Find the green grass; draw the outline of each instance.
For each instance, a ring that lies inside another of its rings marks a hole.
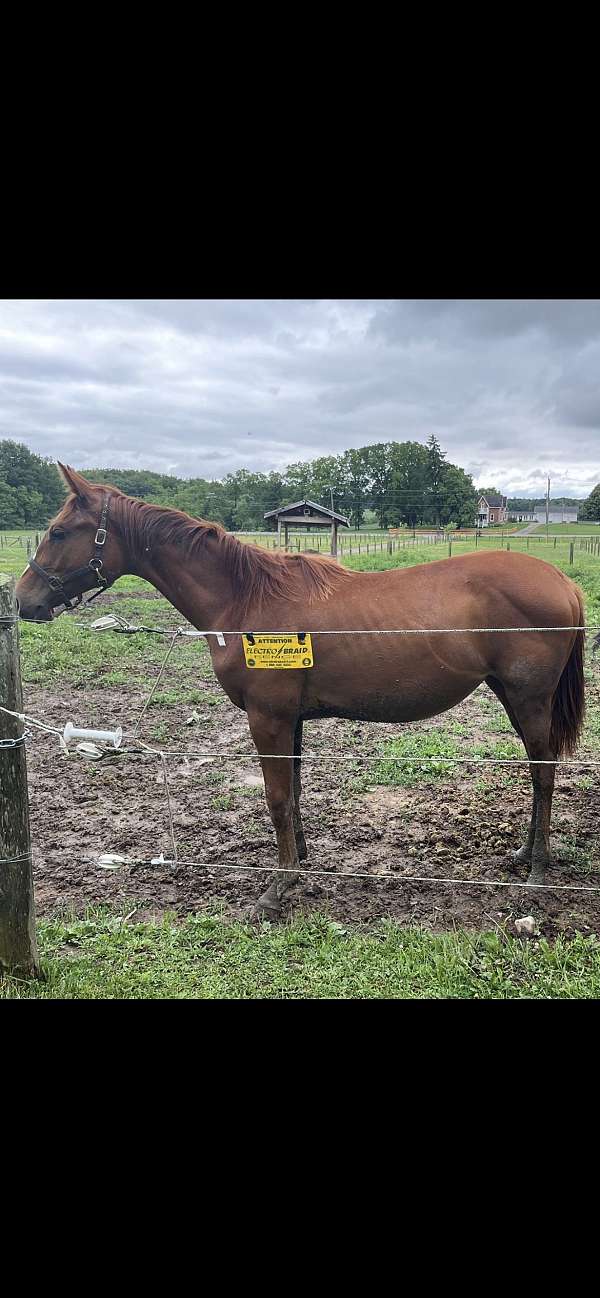
[[[168,915],[160,924],[136,923],[134,918],[95,910],[82,919],[53,919],[39,923],[39,939],[45,982],[0,978],[0,999],[556,999],[597,999],[600,995],[600,943],[593,937],[558,938],[552,945],[541,938],[526,942],[500,932],[476,934],[458,933],[439,935],[386,922],[375,925],[368,934],[348,930],[323,916],[300,919],[287,926],[252,928],[242,924],[225,924],[217,916],[195,916],[178,925]]]
[[[175,686],[161,691],[157,690],[152,699],[150,706],[174,707],[183,704],[191,706],[204,702],[205,696],[203,691],[184,685],[180,687]]]
[[[387,785],[406,787],[413,787],[418,784],[428,784],[449,778],[459,769],[452,759],[467,756],[504,759],[523,758],[524,750],[521,744],[514,739],[471,743],[464,739],[467,728],[457,723],[443,727],[434,727],[426,730],[410,731],[380,745],[381,759],[354,780],[354,788]],[[457,736],[461,738],[461,742],[457,742]]]
[[[214,810],[223,811],[230,810],[234,806],[235,800],[231,793],[223,793],[225,794],[216,795],[212,800],[212,806],[216,809]]]
[[[419,783],[429,783],[449,777],[455,768],[454,763],[448,759],[460,755],[460,746],[448,730],[433,729],[407,733],[381,745],[381,758],[379,762],[371,765],[363,778],[368,785],[391,785],[411,787]],[[426,762],[418,761],[425,758]]]
[[[155,675],[157,666],[163,661],[169,642],[168,636],[136,636],[100,631],[85,633],[81,628],[109,610],[107,605],[94,604],[91,609],[65,615],[46,625],[20,623],[23,683],[51,684],[66,681],[93,690],[102,688],[107,684],[132,684],[142,692]],[[182,621],[180,614],[164,599],[136,599],[133,595],[113,603],[109,609],[133,623],[151,626],[174,627]],[[196,679],[214,681],[208,648],[204,640],[182,640],[176,648],[178,667],[192,668]],[[168,705],[201,702],[203,692],[174,684],[163,702]],[[152,589],[138,578],[121,578],[112,589],[118,592],[125,586],[131,590]],[[4,561],[0,552],[0,569]]]
[[[547,532],[551,535],[571,534],[582,536],[589,536],[600,540],[600,526],[589,522],[584,522],[570,523],[549,523]],[[536,535],[540,533],[546,533],[546,527],[545,523],[540,523],[532,535]]]
[[[553,841],[557,860],[562,863],[577,867],[586,872],[594,872],[592,864],[590,848],[582,843],[575,834],[559,834],[555,835]]]

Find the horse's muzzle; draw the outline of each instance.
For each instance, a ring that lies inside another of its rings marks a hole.
[[[49,622],[54,620],[55,616],[54,612],[46,606],[42,605],[33,608],[19,608],[18,612],[20,620],[34,622]]]
[[[24,595],[18,596],[18,584],[16,590],[16,600],[17,612],[20,619],[24,621],[52,621],[54,618],[53,610],[48,606],[47,602],[36,601],[28,598]]]

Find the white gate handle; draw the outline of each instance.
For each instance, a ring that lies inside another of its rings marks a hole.
[[[88,729],[75,727],[71,722],[67,722],[64,728],[63,736],[66,743],[74,739],[91,740],[96,740],[112,744],[115,749],[119,748],[122,740],[122,729],[119,727],[115,730]]]

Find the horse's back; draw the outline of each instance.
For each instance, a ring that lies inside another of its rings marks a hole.
[[[495,551],[474,553],[382,572],[356,574],[357,580],[335,592],[325,606],[313,606],[314,613],[333,625],[332,618],[352,617],[351,627],[408,627],[413,623],[433,629],[491,626],[556,625],[576,625],[579,617],[579,592],[574,582],[553,565],[536,557],[516,552]]]

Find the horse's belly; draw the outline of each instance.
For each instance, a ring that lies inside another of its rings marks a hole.
[[[302,715],[308,719],[320,716],[339,716],[357,720],[386,722],[403,722],[423,720],[454,707],[472,692],[481,683],[481,677],[470,679],[461,678],[451,682],[447,680],[437,685],[433,684],[424,689],[422,685],[405,680],[388,685],[361,680],[351,700],[348,691],[340,688],[338,683],[330,689],[318,688],[308,691],[303,702]]]

